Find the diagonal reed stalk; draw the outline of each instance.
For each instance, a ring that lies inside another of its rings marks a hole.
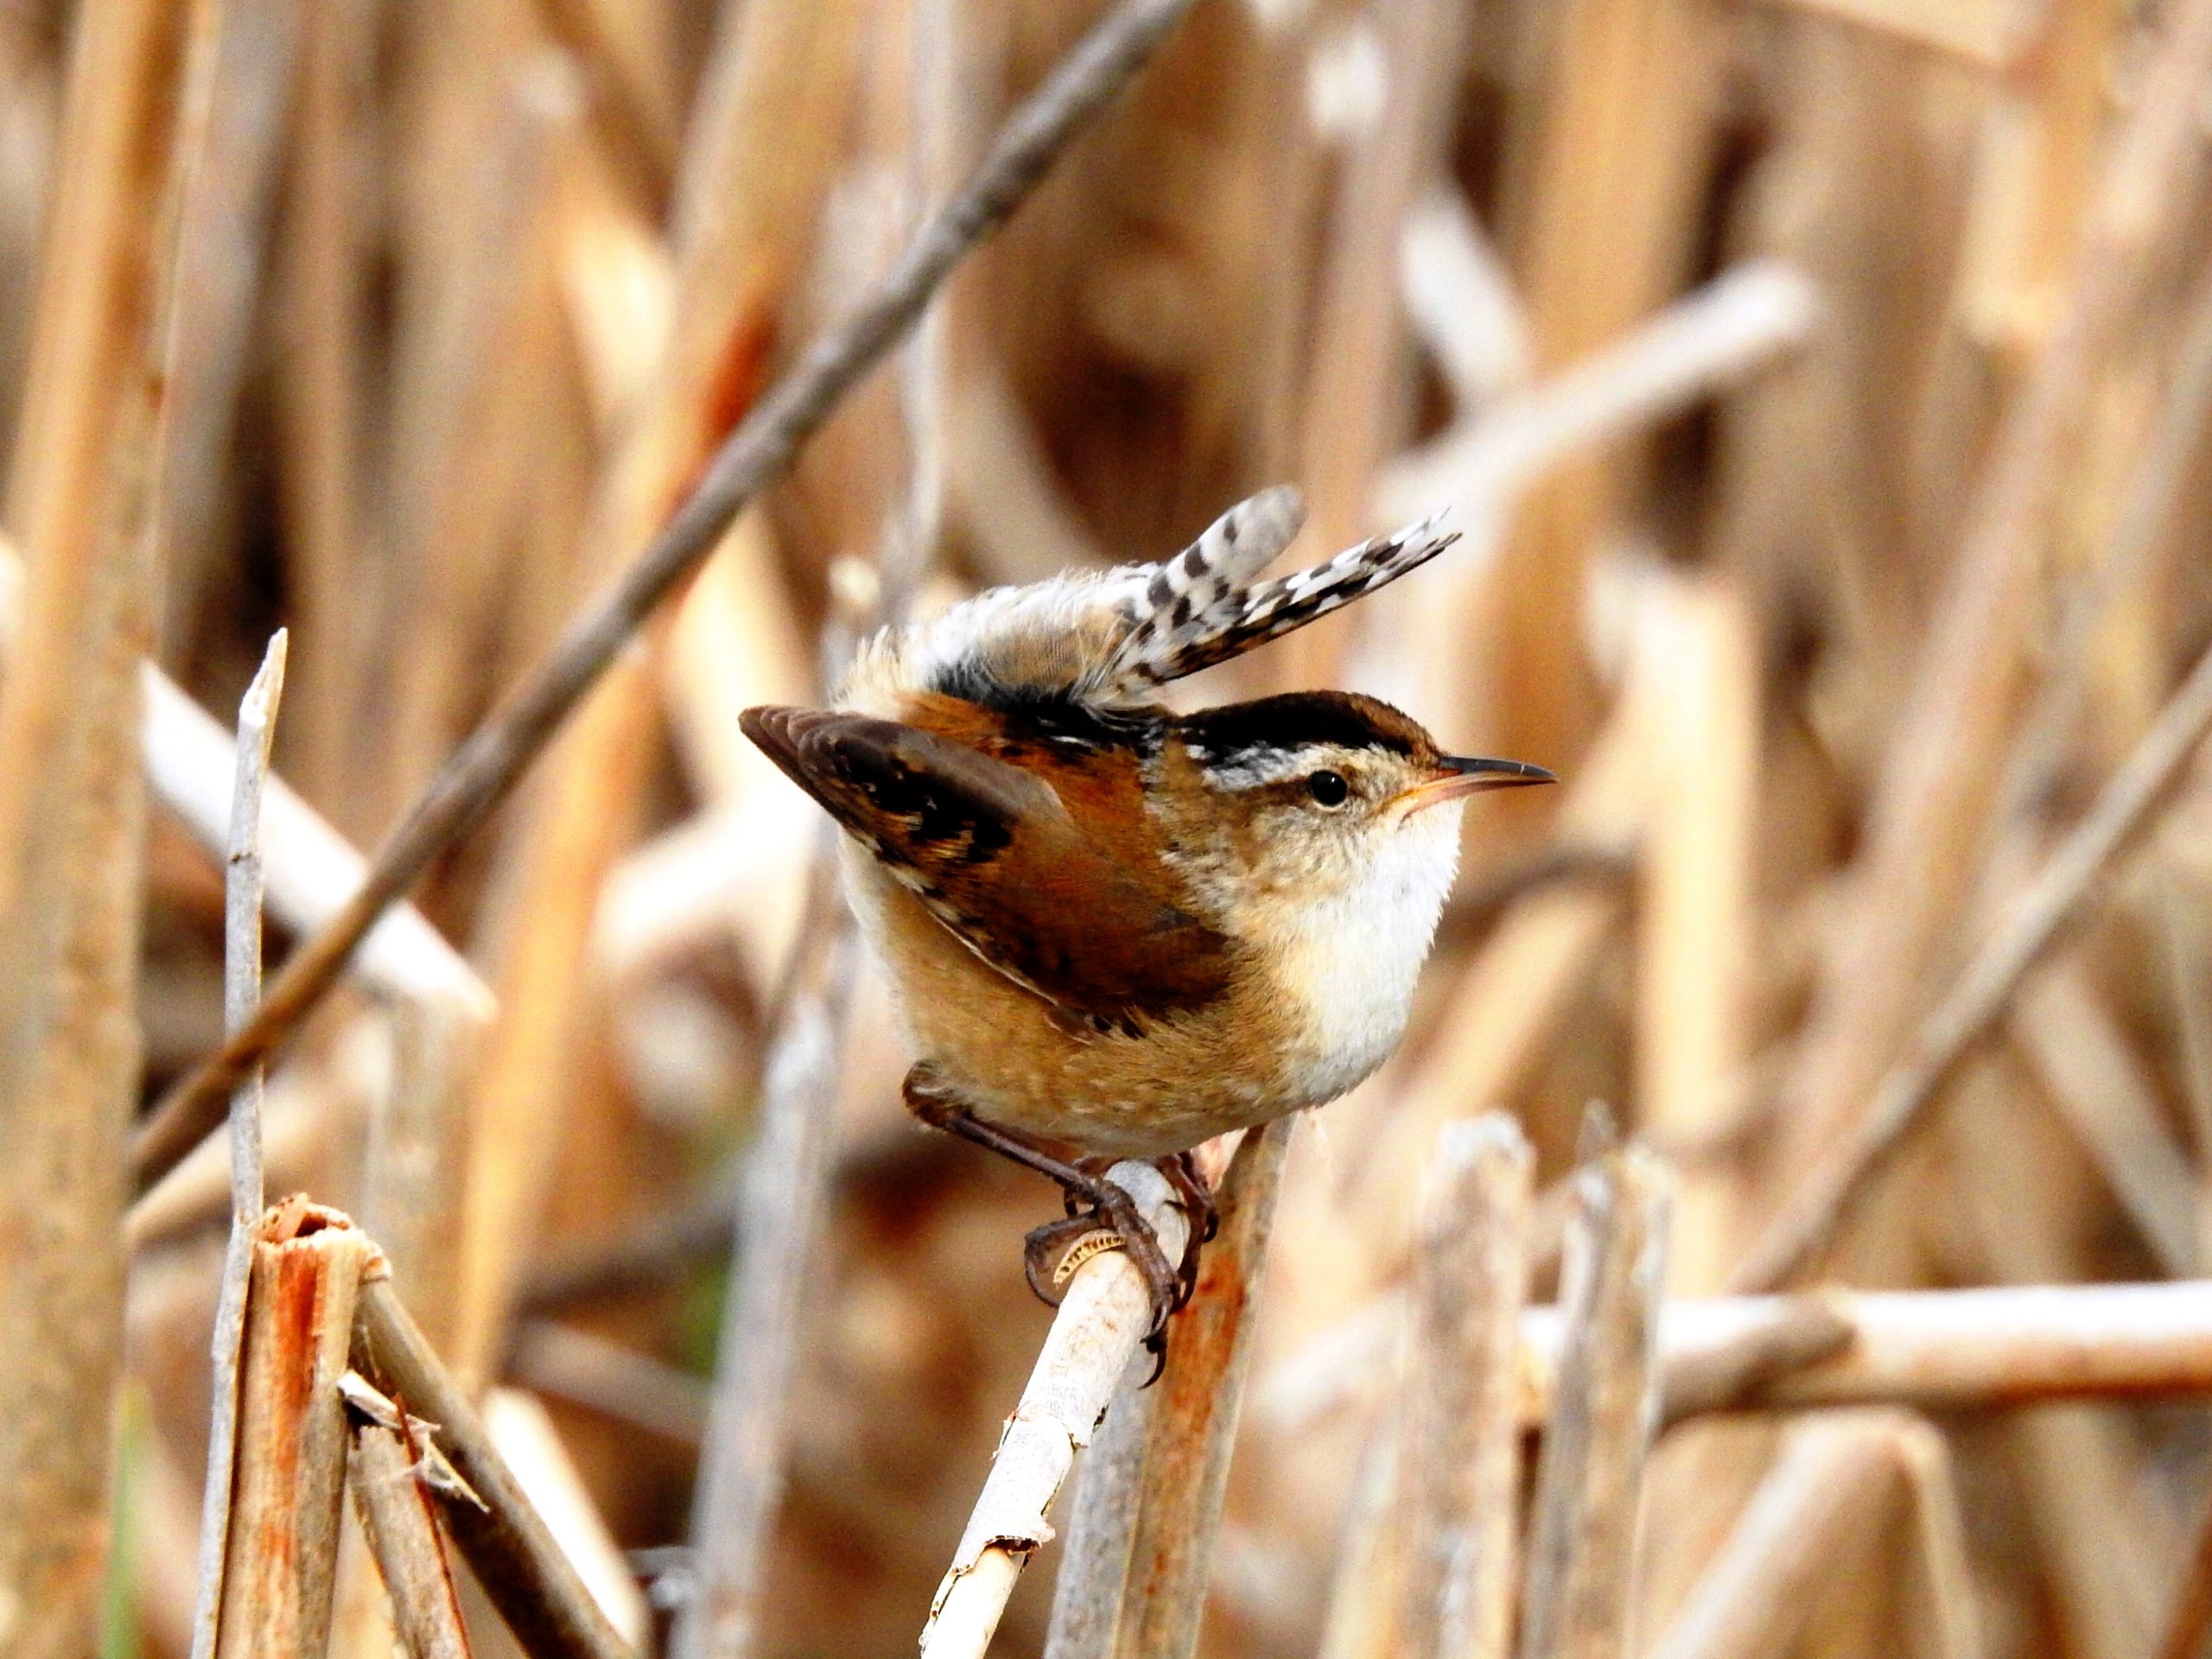
[[[173,1165],[210,1130],[238,1074],[287,1038],[333,988],[354,949],[381,914],[507,793],[648,616],[705,558],[739,511],[783,471],[844,397],[915,326],[933,295],[964,257],[1027,197],[1066,147],[1127,86],[1188,9],[1192,0],[1128,0],[1097,25],[1006,122],[969,178],[923,226],[891,274],[853,313],[822,336],[731,434],[669,523],[605,594],[575,619],[526,679],[445,763],[378,854],[361,887],[326,928],[302,947],[270,988],[257,1019],[168,1094],[136,1141],[132,1163],[142,1186]]]

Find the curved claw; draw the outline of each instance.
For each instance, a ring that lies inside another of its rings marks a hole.
[[[1166,1358],[1166,1332],[1164,1328],[1146,1338],[1144,1344],[1145,1351],[1153,1356],[1154,1363],[1151,1370],[1140,1386],[1140,1389],[1147,1389],[1158,1381],[1164,1372]]]
[[[1071,1214],[1033,1229],[1025,1238],[1024,1274],[1033,1294],[1048,1306],[1058,1308],[1062,1299],[1057,1289],[1058,1280],[1053,1256],[1074,1240],[1096,1229],[1096,1224],[1091,1213]]]
[[[1180,1273],[1169,1266],[1152,1227],[1127,1193],[1109,1183],[1100,1210],[1122,1236],[1123,1250],[1142,1274],[1151,1296],[1152,1319],[1147,1330],[1147,1342],[1163,1336],[1169,1318],[1184,1302]]]
[[[1153,1310],[1147,1336],[1147,1346],[1158,1347],[1170,1316],[1188,1300],[1187,1275],[1180,1268],[1171,1268],[1148,1222],[1128,1195],[1109,1183],[1101,1183],[1103,1190],[1097,1200],[1084,1202],[1077,1214],[1041,1224],[1026,1236],[1023,1269],[1033,1293],[1048,1306],[1058,1307],[1061,1300],[1052,1260],[1059,1251],[1085,1236],[1104,1230],[1118,1236],[1119,1245],[1145,1280]],[[1194,1260],[1194,1252],[1185,1252],[1185,1262]]]

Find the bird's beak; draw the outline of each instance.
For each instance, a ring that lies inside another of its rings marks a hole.
[[[1432,806],[1482,791],[1556,782],[1555,775],[1543,767],[1514,760],[1475,757],[1445,756],[1439,760],[1444,773],[1401,793],[1393,803],[1407,817]]]

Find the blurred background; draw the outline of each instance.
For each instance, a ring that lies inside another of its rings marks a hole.
[[[811,702],[869,617],[1082,564],[1167,556],[1242,495],[1294,480],[1312,507],[1299,563],[1449,504],[1464,542],[1382,597],[1185,689],[1198,702],[1332,683],[1389,696],[1458,749],[1544,763],[1566,785],[1472,804],[1462,875],[1403,1052],[1376,1079],[1300,1125],[1288,1155],[1201,1650],[1227,1659],[1315,1653],[1388,1372],[1390,1321],[1439,1127],[1493,1107],[1518,1116],[1547,1188],[1569,1167],[1592,1101],[1674,1169],[1669,1294],[1719,1292],[2212,639],[2212,272],[2202,149],[2205,5],[2082,0],[1200,0],[1160,54],[610,673],[524,785],[416,894],[428,924],[354,974],[270,1079],[270,1181],[357,1214],[441,1347],[518,1419],[585,1554],[634,1599],[681,1566],[747,1155],[781,1055],[815,1090],[826,1217],[803,1281],[785,1489],[760,1587],[761,1654],[906,1652],[1049,1318],[1022,1286],[1020,1234],[1058,1209],[1046,1184],[910,1123],[896,1092],[908,1056],[873,970],[836,986],[817,814],[738,734],[746,705]],[[0,518],[29,559],[71,556],[45,482],[71,399],[125,386],[156,291],[128,283],[127,239],[175,236],[162,464],[132,481],[162,529],[124,632],[226,727],[272,628],[292,631],[276,770],[340,837],[367,851],[572,612],[642,546],[761,390],[868,287],[1096,10],[1065,0],[123,0],[0,2]],[[2212,794],[2190,772],[1852,1213],[1824,1275],[1894,1287],[2136,1281],[2197,1274],[2212,1207]],[[2072,1405],[1939,1417],[1986,1653],[2130,1659],[2155,1651],[2208,1484],[2204,1413],[2189,1405]],[[185,1652],[207,1401],[206,1352],[229,1199],[207,1148],[131,1211],[108,1652]],[[223,877],[187,798],[227,799],[227,746],[194,752],[175,709],[114,926],[149,1103],[220,1041]],[[1754,1419],[1669,1434],[1650,1472],[1633,1627],[1662,1630],[1765,1464],[1775,1430]],[[1875,1528],[1816,1578],[1805,1653],[1928,1651],[1909,1529]],[[343,848],[270,830],[272,963],[346,878]],[[1038,1649],[1058,1556],[1047,1548],[1019,1591],[1001,1650]],[[188,188],[163,187],[173,131],[197,146]]]

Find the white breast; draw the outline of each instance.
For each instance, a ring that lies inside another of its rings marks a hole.
[[[1290,1059],[1293,1084],[1314,1104],[1333,1099],[1366,1077],[1388,1057],[1403,1033],[1418,974],[1427,956],[1457,866],[1459,810],[1452,805],[1431,810],[1390,832],[1359,878],[1338,892],[1283,904],[1279,911],[1281,987],[1302,1013],[1308,1039]]]

